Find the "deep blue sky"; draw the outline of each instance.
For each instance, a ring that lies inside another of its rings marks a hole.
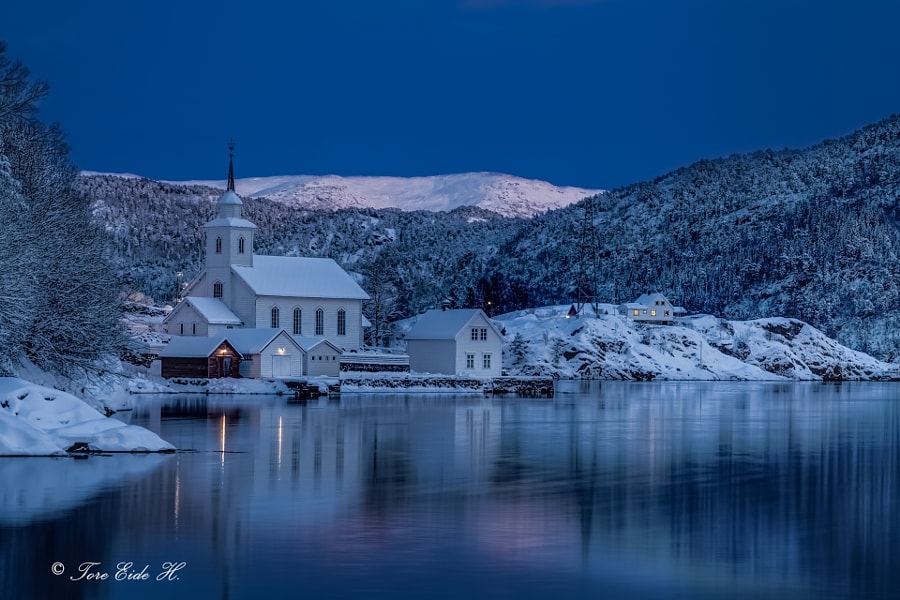
[[[801,147],[839,136],[900,110],[900,2],[881,0],[307,0],[282,1],[132,0],[13,0],[0,9],[0,37],[9,43],[8,53],[52,85],[41,115],[67,130],[74,160],[82,169],[134,173],[158,179],[225,178],[228,138],[236,139],[238,177],[290,174],[427,175],[468,171],[499,171],[564,185],[608,188],[654,177],[697,160],[764,148]]]

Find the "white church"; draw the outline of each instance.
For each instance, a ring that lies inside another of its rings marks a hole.
[[[227,337],[229,331],[236,329],[282,329],[306,347],[327,341],[328,345],[346,351],[363,347],[364,318],[361,303],[370,297],[334,260],[323,258],[266,256],[253,254],[255,225],[242,216],[243,203],[235,191],[233,165],[230,159],[227,189],[217,202],[218,216],[205,224],[206,236],[205,269],[184,289],[184,298],[163,321],[164,330],[172,336]]]

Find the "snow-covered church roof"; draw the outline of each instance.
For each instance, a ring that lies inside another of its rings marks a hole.
[[[220,299],[207,297],[193,296],[188,296],[168,315],[164,321],[167,322],[184,306],[192,307],[206,323],[211,324],[240,325],[242,322]]]
[[[253,267],[233,265],[232,269],[251,289],[257,296],[271,296],[367,300],[369,296],[334,260],[326,258],[296,257],[285,257],[253,255]]]

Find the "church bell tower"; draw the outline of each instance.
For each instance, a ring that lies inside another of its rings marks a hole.
[[[206,236],[206,276],[207,296],[221,299],[228,307],[232,309],[232,280],[231,265],[253,267],[253,236],[257,226],[242,217],[242,201],[235,191],[233,161],[233,142],[229,146],[229,167],[227,188],[217,202],[217,217],[205,224]]]

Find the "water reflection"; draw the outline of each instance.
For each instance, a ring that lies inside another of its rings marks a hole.
[[[33,514],[2,504],[17,519],[0,519],[0,577],[21,574],[15,597],[26,589],[47,597],[158,597],[161,588],[142,584],[85,585],[50,576],[49,564],[99,560],[110,566],[125,559],[154,566],[166,560],[188,561],[181,580],[165,590],[169,596],[241,597],[292,592],[327,597],[546,597],[550,595],[653,597],[891,597],[900,580],[900,530],[895,501],[900,491],[900,414],[894,384],[843,385],[722,383],[588,384],[573,382],[562,387],[554,400],[424,396],[356,396],[294,404],[282,398],[150,398],[139,401],[130,421],[150,427],[187,453],[161,458],[158,466],[135,477],[107,481],[54,512]],[[34,462],[36,472],[53,473],[53,461]],[[111,464],[113,472],[128,470],[127,462]]]

